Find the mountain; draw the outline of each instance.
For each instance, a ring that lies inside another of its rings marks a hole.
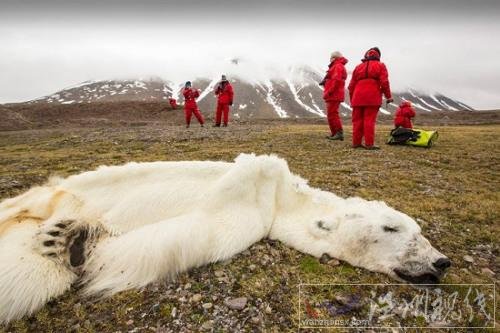
[[[227,73],[235,92],[235,97],[232,114],[235,118],[286,118],[325,117],[325,107],[322,98],[322,88],[318,84],[324,74],[309,67],[292,67],[286,72],[274,77],[264,78],[257,80],[245,78],[250,76]],[[182,103],[183,99],[180,93],[183,84],[157,78],[148,79],[88,81],[62,90],[51,95],[38,98],[27,103],[42,103],[65,104],[121,101],[166,101],[172,97]],[[382,114],[391,114],[395,111],[398,104],[403,100],[410,100],[418,112],[473,110],[470,106],[441,94],[427,94],[410,89],[404,91],[394,92],[394,104],[380,108]],[[200,78],[193,81],[193,86],[201,90],[201,94],[198,100],[200,110],[204,113],[212,113],[215,108],[216,101],[213,92],[217,79]],[[341,104],[341,115],[350,116],[351,108],[347,102]],[[232,62],[237,66],[238,62]]]

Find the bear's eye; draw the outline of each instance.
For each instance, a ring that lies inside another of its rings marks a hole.
[[[399,231],[396,227],[387,226],[383,226],[383,230],[386,232],[395,233]]]
[[[316,224],[318,228],[323,230],[330,231],[331,229],[325,225],[325,222],[320,220],[321,221],[317,221]]]

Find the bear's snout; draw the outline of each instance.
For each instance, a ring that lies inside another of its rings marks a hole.
[[[435,266],[433,267],[442,272],[443,272],[448,268],[451,266],[451,262],[447,257],[443,257],[441,258],[440,258],[431,265]]]

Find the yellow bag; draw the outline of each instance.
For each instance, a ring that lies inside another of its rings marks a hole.
[[[414,132],[417,132],[417,136],[416,140],[410,140],[406,142],[406,144],[416,146],[429,148],[433,146],[434,142],[437,140],[438,136],[439,136],[437,131],[428,131],[417,129],[413,129]]]

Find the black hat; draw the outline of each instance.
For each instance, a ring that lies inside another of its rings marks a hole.
[[[185,84],[185,86],[191,86],[191,81],[187,81]]]
[[[381,52],[379,48],[377,47],[373,47],[369,50],[373,50],[376,51],[379,55],[380,56],[381,56]]]

